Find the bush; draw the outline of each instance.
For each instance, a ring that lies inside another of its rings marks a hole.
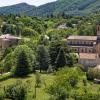
[[[73,65],[79,68],[83,71],[87,71],[83,65],[79,64],[77,64]]]
[[[56,85],[55,87],[51,87],[53,86],[49,87],[49,92],[48,90],[49,94],[54,95],[49,99],[51,100],[66,100],[67,96],[67,93],[65,89],[63,88],[65,87],[60,87]],[[52,98],[53,99],[51,99],[51,98]]]
[[[41,76],[37,71],[36,73],[36,78],[35,76],[36,80],[36,87],[41,87]]]
[[[90,68],[86,74],[87,78],[87,80],[94,80],[95,76],[94,73],[94,69],[92,68]]]
[[[5,96],[7,99],[16,100],[25,100],[26,98],[27,90],[25,86],[20,82],[15,84],[14,84],[6,87],[4,90]]]
[[[75,100],[100,100],[99,97],[100,99],[100,94],[95,92],[94,94],[94,92],[90,92],[90,91],[86,93],[82,94],[77,93],[77,90],[74,97]]]
[[[4,58],[3,63],[4,72],[10,72],[13,65],[13,53],[8,53],[10,54],[6,54],[8,55]]]
[[[100,69],[94,69],[94,76],[96,79],[100,79]]]
[[[78,84],[81,74],[80,75],[76,67],[73,68],[64,68],[56,73],[56,77],[54,82],[48,89],[48,93],[52,95],[54,99],[55,100],[67,100],[65,99],[69,97],[69,95],[71,95],[70,91],[71,93],[71,89],[75,89]]]
[[[4,100],[4,95],[0,90],[0,100]]]

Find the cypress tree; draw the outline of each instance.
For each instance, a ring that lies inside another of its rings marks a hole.
[[[39,45],[37,51],[37,61],[39,65],[40,72],[42,71],[40,70],[47,71],[48,68],[50,63],[49,54],[47,50],[44,45]]]
[[[23,76],[28,74],[30,72],[29,65],[30,67],[26,53],[23,51],[17,56],[17,59],[16,64],[15,75],[19,76]]]
[[[15,76],[24,76],[28,74],[33,71],[33,68],[35,60],[32,50],[27,46],[25,45],[20,45],[22,46],[18,46],[14,51],[14,69],[13,67],[12,71]]]
[[[55,62],[56,69],[61,68],[59,67],[64,67],[66,64],[66,59],[67,61],[65,53],[63,48],[60,48],[58,55]]]

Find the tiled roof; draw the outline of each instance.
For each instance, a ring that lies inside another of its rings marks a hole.
[[[79,58],[82,59],[92,60],[93,58],[93,60],[96,59],[96,53],[79,53]]]
[[[6,35],[1,35],[0,38],[3,39],[22,39],[19,37],[13,36],[9,34],[4,34]]]
[[[90,40],[94,41],[97,40],[97,36],[76,36],[72,35],[70,36],[66,39],[77,40]]]

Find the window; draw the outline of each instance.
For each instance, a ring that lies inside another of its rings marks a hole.
[[[79,42],[76,43],[79,44]]]
[[[91,50],[89,50],[89,53],[91,53]]]
[[[84,52],[83,48],[82,50],[81,48],[81,52]]]
[[[72,41],[70,41],[70,44],[72,44]]]
[[[86,44],[86,42],[83,43]]]
[[[100,55],[99,53],[99,57],[100,59]]]

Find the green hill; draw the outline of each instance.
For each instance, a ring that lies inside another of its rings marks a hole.
[[[26,14],[24,13],[34,9],[35,7],[36,6],[29,5],[26,3],[19,3],[21,4],[17,4],[10,6],[0,7],[0,14],[5,14],[3,15],[12,14]]]
[[[32,15],[41,16],[49,15],[53,13],[54,15],[57,14],[62,14],[64,11],[65,14],[72,15],[81,15],[88,14],[94,12],[96,12],[100,10],[100,0],[58,0],[58,1],[50,3],[40,6],[37,8],[32,12],[31,13]]]
[[[23,13],[27,15],[34,16],[45,16],[53,14],[55,15],[64,13],[68,15],[84,15],[99,11],[100,11],[100,0],[57,0],[57,1],[45,4],[37,7],[31,6],[27,4],[24,3],[11,6],[7,7],[1,7],[0,9],[0,13],[7,14],[11,13],[14,14],[21,14]]]

